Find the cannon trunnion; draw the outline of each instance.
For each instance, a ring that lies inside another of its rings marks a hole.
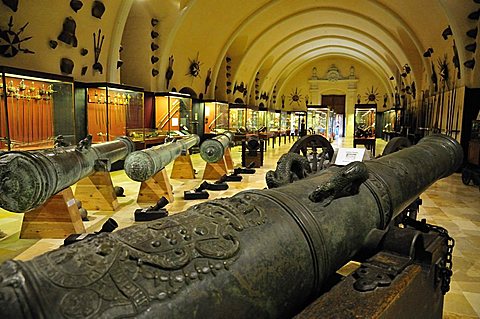
[[[244,191],[230,198],[214,200],[193,206],[184,212],[167,217],[159,221],[128,227],[110,234],[104,234],[45,254],[27,262],[9,261],[0,266],[0,303],[4,318],[103,318],[135,316],[141,318],[292,318],[320,295],[328,280],[337,270],[361,251],[373,232],[382,231],[428,187],[437,180],[454,172],[462,164],[462,149],[454,140],[445,136],[429,136],[415,146],[377,159],[345,168],[332,167],[310,177],[273,189]]]

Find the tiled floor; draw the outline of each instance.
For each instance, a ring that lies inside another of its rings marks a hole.
[[[421,197],[424,201],[418,218],[426,218],[429,223],[440,225],[449,230],[450,235],[456,239],[456,246],[454,250],[454,273],[450,291],[445,298],[444,318],[480,318],[480,193],[477,187],[462,185],[460,174],[455,174],[432,185]],[[15,214],[0,210],[0,230],[6,233],[6,237],[0,240],[0,262],[13,258],[27,260],[42,253],[57,248],[63,240],[44,239],[38,240],[19,239],[19,233],[23,214]],[[97,231],[108,217],[113,217],[121,227],[129,226],[134,222],[132,213],[138,206],[135,201],[140,184],[132,181],[121,171],[111,173],[114,184],[124,187],[126,192],[126,197],[119,197],[120,208],[116,213],[98,212],[89,212],[90,221],[84,223],[88,232]],[[241,190],[262,188],[266,186],[264,179],[265,173],[269,170],[275,168],[277,159],[290,148],[291,143],[273,148],[269,147],[266,153],[264,166],[254,175],[245,175],[242,183],[229,183],[230,188],[226,191],[210,192],[210,199],[230,196]],[[198,173],[199,178],[192,180],[170,180],[174,190],[175,201],[166,207],[171,214],[179,212],[200,201],[183,201],[183,191],[193,189],[200,184],[205,164],[198,154],[192,156],[193,164]],[[232,150],[232,156],[235,163],[240,163],[241,149],[237,147]],[[349,139],[334,142],[335,147],[342,146],[351,147],[352,143]],[[385,142],[377,140],[377,155],[383,150]],[[171,172],[171,163],[166,169]]]

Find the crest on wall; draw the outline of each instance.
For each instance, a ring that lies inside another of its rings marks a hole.
[[[23,42],[31,39],[33,37],[26,37],[22,39],[21,35],[29,23],[28,22],[16,32],[12,30],[13,26],[13,16],[11,16],[8,25],[9,29],[5,30],[0,29],[0,55],[8,58],[13,57],[20,52],[33,54],[34,52],[28,49],[20,47]]]
[[[377,98],[379,97],[378,88],[374,88],[372,85],[371,89],[367,90],[365,94],[365,102],[370,103],[375,103],[380,100]]]
[[[290,93],[289,98],[289,105],[291,105],[293,103],[297,103],[297,105],[300,105],[302,101],[303,98],[301,92],[302,91],[297,88],[295,88],[295,90]]]
[[[199,57],[199,52],[197,52],[197,54],[196,58],[192,59],[189,58],[189,67],[188,71],[186,75],[193,77],[200,77],[200,67],[202,63],[200,62]]]

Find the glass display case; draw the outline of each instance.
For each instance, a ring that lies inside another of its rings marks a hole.
[[[246,113],[246,128],[248,132],[257,132],[260,127],[259,120],[259,112],[257,109],[251,108],[247,108]]]
[[[471,140],[480,140],[480,120],[474,120],[472,121],[471,136]]]
[[[290,134],[291,126],[291,115],[289,112],[281,111],[280,116],[280,128],[283,130],[287,131],[288,134]]]
[[[335,139],[339,134],[339,126],[338,122],[337,115],[334,110],[329,108],[328,111],[328,117],[327,134],[327,138],[331,141],[335,140]]]
[[[279,110],[269,110],[267,116],[268,116],[267,125],[267,129],[271,131],[280,131],[281,129],[281,111]]]
[[[370,104],[355,104],[354,127],[354,138],[375,138],[376,107],[376,105]]]
[[[401,128],[402,109],[398,108],[394,108],[387,111],[383,112],[383,133],[387,134],[398,133],[400,132]]]
[[[221,133],[229,129],[229,107],[227,103],[215,101],[206,101],[204,105],[205,118],[204,123],[204,134],[215,133]]]
[[[240,104],[236,104],[233,103],[229,104],[229,130],[233,132],[241,132],[245,133],[246,131],[246,117],[247,109],[246,105]]]
[[[199,113],[194,117],[193,110],[193,102],[190,95],[176,92],[167,92],[163,93],[155,93],[155,126],[153,134],[162,135],[183,135],[194,132],[195,127],[199,120]],[[196,109],[198,113],[198,108],[196,108]]]
[[[257,123],[257,130],[266,131],[268,130],[268,110],[265,108],[260,108],[257,112],[257,118],[258,116]]]
[[[113,140],[118,137],[123,136],[128,136],[137,144],[142,144],[145,139],[144,110],[144,93],[142,88],[133,87],[110,83],[85,83],[75,82],[75,107],[78,114],[86,114],[86,118],[78,117],[76,118],[79,128],[78,134],[81,136],[88,134],[92,135],[92,143],[99,143]],[[81,132],[82,126],[86,132]]]
[[[331,118],[330,111],[328,107],[322,106],[309,106],[307,109],[307,129],[310,133],[315,134],[321,135],[327,138],[331,136]]]
[[[366,149],[370,150],[372,156],[375,156],[376,144],[376,133],[375,129],[376,117],[376,104],[356,104],[354,110],[355,110],[354,117],[354,139],[353,143],[354,149],[358,145],[364,145]]]
[[[302,135],[300,134],[306,135],[306,130],[307,130],[306,126],[306,122],[307,112],[305,111],[296,111],[291,113],[291,131],[294,132],[294,135]]]
[[[61,135],[67,144],[72,144],[76,142],[75,133],[75,118],[73,98],[73,79],[69,77],[0,66],[0,150],[30,150],[46,148],[50,148],[54,146],[56,136]]]

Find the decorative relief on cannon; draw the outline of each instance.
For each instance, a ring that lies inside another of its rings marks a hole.
[[[32,270],[39,271],[38,275],[49,280],[48,286],[62,296],[57,310],[66,318],[83,318],[91,316],[130,316],[140,314],[154,303],[174,298],[177,293],[197,281],[201,281],[225,271],[237,260],[242,245],[238,234],[246,229],[266,224],[267,218],[263,210],[252,203],[257,197],[248,193],[226,200],[216,200],[194,206],[183,213],[175,215],[171,218],[135,226],[118,231],[109,236],[99,235],[51,252],[34,259],[31,265],[26,267],[16,262],[8,262],[1,266],[1,274],[21,277]],[[6,302],[14,302],[10,293],[19,286],[15,281],[1,276],[0,293]]]

